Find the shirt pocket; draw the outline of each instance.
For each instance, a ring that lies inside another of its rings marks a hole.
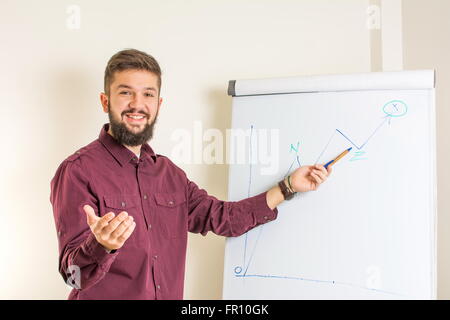
[[[139,225],[139,209],[140,197],[135,195],[106,195],[102,198],[104,198],[105,211],[103,215],[108,213],[113,212],[116,216],[123,211],[127,212],[129,216],[133,216],[135,222]],[[128,244],[137,242],[137,235],[138,225],[136,225],[135,229],[128,239],[125,241],[124,246]]]
[[[177,191],[179,192],[163,193],[155,193],[154,195],[156,206],[156,217],[157,217],[161,228],[165,236],[169,239],[181,238],[187,234],[187,217],[186,196],[184,191]]]

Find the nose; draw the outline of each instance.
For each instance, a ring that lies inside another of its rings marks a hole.
[[[145,106],[144,99],[141,95],[137,94],[133,94],[133,97],[130,102],[129,105],[131,109],[145,109]]]

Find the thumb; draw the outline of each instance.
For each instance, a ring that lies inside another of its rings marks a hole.
[[[85,205],[83,208],[87,216],[87,222],[89,226],[90,226],[96,222],[99,218],[95,213],[94,209],[90,206],[89,205]]]

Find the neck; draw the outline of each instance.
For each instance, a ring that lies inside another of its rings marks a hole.
[[[132,147],[132,146],[123,145],[126,147],[126,148],[133,152],[136,156],[140,157],[141,145]]]
[[[136,146],[130,146],[124,145],[124,146],[138,156],[140,155],[142,145]],[[108,135],[109,133],[113,138],[114,136],[112,132],[110,127],[108,131]]]

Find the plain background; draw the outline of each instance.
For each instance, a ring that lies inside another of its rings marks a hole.
[[[0,67],[1,127],[2,146],[0,195],[2,204],[0,242],[0,299],[66,299],[69,291],[58,272],[57,240],[49,198],[50,182],[59,164],[74,151],[95,139],[107,117],[101,110],[99,95],[103,90],[103,72],[109,57],[123,48],[136,48],[152,54],[159,62],[163,71],[162,106],[154,138],[150,143],[157,153],[170,156],[175,142],[170,138],[175,129],[192,130],[196,121],[201,121],[203,129],[216,128],[224,132],[231,124],[231,99],[227,94],[228,79],[240,79],[380,71],[394,59],[393,68],[437,70],[438,224],[438,298],[450,299],[450,198],[445,196],[450,190],[450,171],[444,167],[450,160],[448,129],[450,93],[445,88],[450,86],[450,20],[447,15],[450,5],[449,0],[395,0],[400,6],[398,29],[401,39],[396,45],[381,47],[383,31],[386,40],[390,30],[372,30],[367,27],[369,5],[382,5],[384,0],[266,0],[124,1],[1,0],[0,5]],[[221,299],[225,239],[211,234],[205,236],[190,234],[189,239],[185,291],[185,299]],[[190,179],[216,197],[227,200],[227,164],[217,165],[179,163]],[[80,7],[80,27],[72,30],[68,24],[71,13],[66,11],[71,4]]]

